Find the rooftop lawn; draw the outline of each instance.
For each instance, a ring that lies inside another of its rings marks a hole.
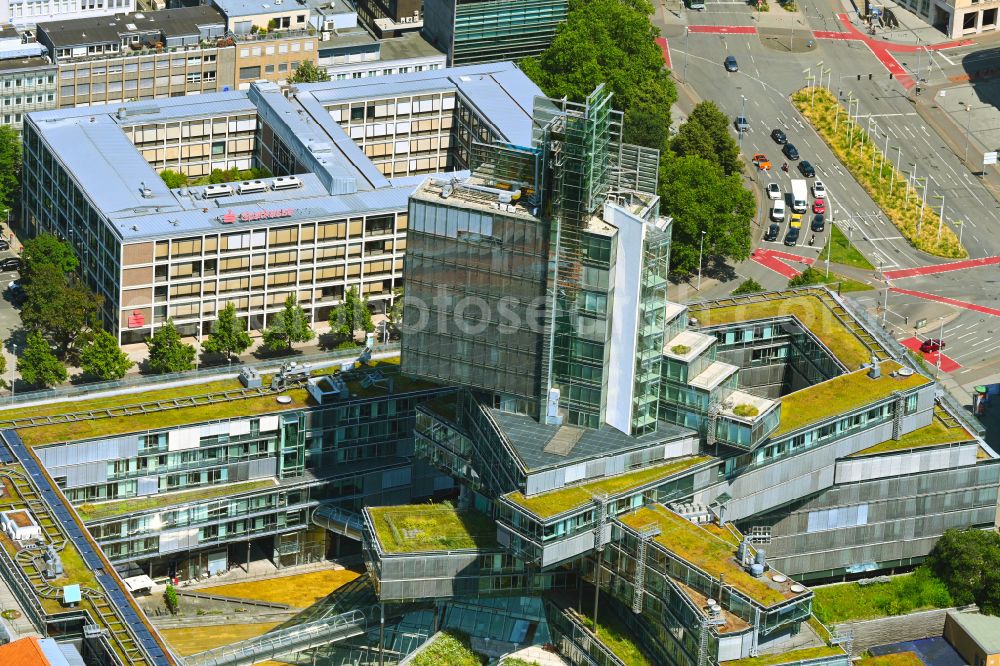
[[[896,451],[905,451],[911,449],[927,447],[960,442],[973,441],[973,436],[964,428],[960,426],[948,427],[936,414],[929,425],[910,432],[904,435],[898,440],[890,439],[855,453],[852,457],[860,457]]]
[[[844,657],[845,663],[850,662],[843,649],[837,647],[821,646],[794,650],[778,654],[767,654],[756,657],[720,662],[725,666],[774,666],[782,664],[792,664],[803,661],[834,657]]]
[[[227,623],[218,625],[194,626],[175,629],[163,629],[159,630],[164,639],[182,657],[231,644],[261,635],[277,627],[280,623],[272,622],[268,623],[240,624]]]
[[[122,515],[136,513],[194,502],[202,501],[240,494],[276,485],[272,479],[260,480],[234,484],[227,483],[184,491],[161,493],[146,497],[138,497],[99,503],[86,503],[76,507],[77,512],[83,521],[88,522],[110,518]]]
[[[882,361],[881,366],[881,375],[877,380],[867,377],[867,370],[859,370],[842,375],[781,397],[781,412],[779,425],[771,437],[775,438],[803,427],[860,408],[887,397],[896,391],[905,391],[932,383],[932,380],[916,372],[907,377],[891,377],[890,373],[903,367],[895,361]]]
[[[409,663],[409,666],[481,666],[482,661],[470,648],[466,637],[456,632],[441,632],[425,647],[420,648]]]
[[[270,413],[298,409],[312,403],[307,391],[304,387],[286,391],[282,394],[292,397],[292,403],[283,405],[276,402],[276,395],[258,396],[225,402],[172,409],[123,417],[103,418],[18,429],[18,433],[26,445],[34,446],[117,435],[154,429],[172,427],[220,419],[255,416]]]
[[[795,597],[795,593],[785,593],[768,584],[764,579],[758,579],[745,572],[735,559],[736,548],[730,543],[717,538],[701,527],[661,506],[645,507],[619,518],[621,522],[635,530],[639,530],[648,524],[656,524],[661,530],[655,540],[680,558],[696,566],[717,579],[723,574],[727,583],[764,606],[770,606]]]
[[[237,598],[287,604],[295,608],[308,608],[346,584],[352,582],[360,576],[357,572],[346,569],[325,569],[318,571],[273,577],[254,581],[233,583],[198,589],[202,593]]]
[[[383,553],[408,553],[471,549],[488,549],[497,547],[495,522],[485,515],[473,510],[458,510],[444,504],[421,504],[381,507],[369,507],[365,509],[370,517]]]
[[[601,479],[542,493],[528,497],[517,491],[504,496],[513,503],[542,519],[546,519],[585,505],[593,501],[594,495],[603,494],[613,497],[652,483],[666,479],[673,475],[699,464],[712,460],[711,456],[695,456],[641,469],[628,473]]]
[[[813,612],[819,620],[828,625],[850,621],[865,620],[894,615],[900,615],[924,609],[952,607],[953,602],[946,586],[928,569],[920,567],[914,573],[895,576],[885,583],[872,583],[863,586],[856,583],[846,583],[822,586],[814,588]]]
[[[631,638],[629,630],[615,614],[605,611],[601,616],[596,635],[599,641],[605,645],[619,659],[627,666],[653,666],[654,664]],[[583,624],[593,631],[594,623],[592,617],[578,614]]]
[[[870,352],[866,345],[838,319],[818,295],[808,294],[737,305],[708,308],[692,307],[689,316],[696,317],[702,326],[713,326],[721,324],[777,317],[794,316],[831,350],[833,354],[848,368],[857,367],[870,360]]]
[[[862,658],[857,662],[857,666],[924,666],[924,662],[919,658],[914,651],[903,652],[878,656],[873,656]]]

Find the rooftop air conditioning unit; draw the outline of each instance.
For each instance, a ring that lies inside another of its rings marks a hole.
[[[268,191],[268,186],[263,180],[254,180],[252,181],[245,181],[240,183],[238,187],[238,193],[241,195]]]
[[[272,184],[272,188],[276,191],[297,188],[304,186],[302,182],[297,176],[283,176],[275,178]]]
[[[212,184],[207,186],[204,191],[204,197],[207,199],[233,195],[233,188],[227,184]]]

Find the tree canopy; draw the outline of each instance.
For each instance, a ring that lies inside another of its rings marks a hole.
[[[103,300],[88,289],[75,274],[65,274],[57,263],[33,264],[29,279],[23,287],[25,298],[21,311],[21,322],[27,330],[38,332],[58,347],[59,357],[65,358],[75,343],[81,343],[80,334],[93,325]]]
[[[24,264],[20,272],[23,282],[30,282],[33,272],[45,265],[54,265],[63,273],[68,274],[74,272],[77,268],[79,263],[74,249],[68,242],[62,241],[52,234],[48,233],[43,233],[24,241],[22,256]]]
[[[571,0],[567,20],[558,30],[551,46],[538,57],[524,60],[521,64],[523,70],[548,96],[581,102],[603,82],[614,95],[612,105],[625,113],[624,141],[666,150],[671,107],[676,99],[676,90],[664,65],[662,53],[654,40],[658,35],[649,18],[654,8],[645,0]]]
[[[300,83],[326,82],[330,80],[330,76],[326,70],[317,66],[316,63],[309,60],[305,60],[296,68],[292,75],[288,78],[288,82],[293,84]]]
[[[329,321],[332,333],[338,340],[350,342],[354,341],[356,331],[361,330],[367,333],[375,330],[368,304],[367,299],[361,298],[355,286],[346,290],[343,301],[331,310]]]
[[[88,374],[102,380],[121,379],[135,364],[121,348],[115,336],[104,330],[99,329],[94,333],[93,337],[83,348],[80,353],[80,367]]]
[[[704,239],[704,258],[721,257],[741,262],[749,257],[751,248],[751,222],[756,211],[756,204],[753,194],[744,188],[739,175],[725,175],[719,165],[694,155],[664,159],[661,164],[659,187],[663,213],[673,217],[673,246],[671,256],[671,271],[680,274],[688,274],[697,271],[702,231],[706,232]]]
[[[26,347],[22,355],[18,358],[16,367],[23,381],[33,386],[50,387],[66,381],[68,377],[67,370],[51,350],[48,343],[39,331],[34,331],[27,334]]]
[[[184,187],[188,181],[186,174],[169,169],[160,172],[160,176],[163,181],[169,188],[174,189]]]
[[[739,295],[756,293],[765,291],[765,288],[753,278],[749,278],[742,282],[732,293],[732,295]]]
[[[237,318],[235,305],[230,301],[224,309],[219,312],[217,320],[213,322],[210,334],[202,344],[202,348],[205,352],[222,354],[226,356],[227,360],[233,355],[238,356],[248,349],[252,343],[245,321]]]
[[[717,106],[714,101],[702,101],[694,108],[687,121],[681,124],[676,135],[671,142],[671,149],[678,156],[694,155],[719,165],[726,175],[743,172],[739,154],[739,145],[729,132],[729,119]]]
[[[172,319],[168,319],[165,324],[155,331],[152,337],[147,339],[146,342],[149,352],[147,363],[149,371],[158,374],[180,372],[192,369],[196,352],[194,345],[183,343],[177,329],[173,324]]]
[[[314,332],[309,325],[308,318],[303,309],[297,302],[295,295],[289,294],[285,302],[283,310],[270,316],[269,321],[270,325],[262,333],[265,348],[275,351],[290,350],[293,343],[310,341],[314,336]]]
[[[9,209],[14,206],[20,186],[22,159],[22,140],[18,133],[9,125],[0,125],[0,207]]]
[[[940,537],[925,562],[946,585],[955,603],[961,605],[976,603],[984,614],[1000,615],[1000,535],[995,531],[970,528],[965,530],[949,529]]]

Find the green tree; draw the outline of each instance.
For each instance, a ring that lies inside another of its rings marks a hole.
[[[17,361],[17,369],[22,379],[30,385],[35,386],[50,387],[66,381],[68,376],[66,368],[51,351],[48,341],[36,330],[27,335],[27,344],[24,351]]]
[[[788,287],[808,286],[806,285],[824,284],[826,282],[824,273],[809,266],[798,275],[789,280]]]
[[[667,146],[667,129],[670,125],[670,108],[676,100],[676,90],[663,63],[662,53],[654,40],[658,35],[649,18],[654,8],[645,0],[573,0],[565,23],[559,28],[551,46],[537,58],[529,58],[521,62],[522,69],[548,96],[581,102],[602,82],[614,96],[612,105],[625,113],[624,141],[664,150]]]
[[[24,283],[30,282],[34,272],[45,265],[54,265],[63,273],[68,274],[74,272],[77,268],[79,263],[73,247],[67,242],[61,241],[55,236],[49,233],[44,233],[24,241],[22,256],[24,264],[20,272]]]
[[[121,348],[115,336],[108,332],[100,329],[94,333],[93,337],[83,348],[80,353],[80,367],[88,374],[103,380],[121,379],[135,364]]]
[[[393,304],[387,312],[387,317],[388,325],[393,329],[397,331],[401,330],[404,307],[404,289],[398,286],[393,292]]]
[[[360,297],[356,288],[352,287],[347,290],[341,303],[332,309],[329,320],[332,334],[340,341],[354,342],[356,330],[361,329],[367,333],[375,330],[368,304],[367,299]]]
[[[994,531],[970,528],[964,530],[948,529],[937,542],[925,561],[928,567],[944,582],[956,604],[963,605],[975,602],[985,614],[1000,614],[1000,534]]]
[[[187,371],[193,367],[196,351],[194,346],[183,342],[177,329],[173,324],[172,319],[168,319],[163,326],[156,330],[151,338],[147,338],[146,342],[149,352],[147,363],[149,370],[154,373],[158,374]]]
[[[17,198],[20,184],[22,161],[22,139],[10,125],[0,125],[0,206],[6,209],[12,208]]]
[[[753,194],[744,188],[738,175],[726,176],[718,165],[696,156],[684,156],[662,160],[659,183],[659,191],[664,212],[673,217],[673,246],[671,255],[672,271],[682,275],[690,274],[697,270],[702,231],[704,231],[704,258],[722,257],[735,261],[741,261],[749,258],[751,246],[751,222],[756,211],[756,204]]]
[[[740,160],[738,143],[732,137],[729,130],[729,119],[717,106],[713,101],[703,101],[694,108],[687,121],[681,124],[676,135],[671,142],[671,148],[676,155],[681,156],[696,155],[721,166],[726,175],[742,172],[742,164]]]
[[[263,331],[262,336],[265,348],[273,351],[290,350],[293,343],[310,341],[314,336],[314,332],[309,325],[307,316],[293,294],[288,295],[283,310],[271,316],[270,321],[271,325]]]
[[[757,293],[765,290],[761,284],[752,278],[749,278],[741,283],[732,293],[732,295],[739,295]]]
[[[7,364],[6,356],[0,353],[0,388],[6,389],[10,387],[8,381],[6,380]]]
[[[160,173],[160,177],[169,188],[174,189],[183,187],[187,185],[188,179],[183,173],[167,169]]]
[[[287,79],[290,84],[305,83],[326,82],[330,80],[330,76],[326,70],[319,67],[313,62],[309,60],[305,60],[297,67],[292,75]]]
[[[247,350],[251,346],[252,341],[247,329],[245,321],[236,317],[236,307],[231,301],[219,312],[217,320],[213,324],[209,335],[202,345],[203,350],[212,353],[224,354],[228,361],[233,355],[238,356]]]
[[[168,584],[165,589],[164,596],[164,603],[168,610],[172,614],[176,614],[179,609],[179,597],[173,585]]]
[[[25,299],[21,311],[22,322],[27,330],[40,332],[58,348],[59,356],[64,359],[74,345],[83,342],[79,337],[94,322],[103,300],[84,286],[74,274],[66,274],[56,263],[44,263],[33,267],[30,280],[24,286]]]

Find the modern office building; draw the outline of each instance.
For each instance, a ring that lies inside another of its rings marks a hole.
[[[506,2],[497,0],[423,0],[423,33],[429,42],[446,53],[449,65],[456,65],[514,60],[539,54],[551,44],[557,28],[566,18],[568,7],[567,0],[515,0]]]
[[[407,33],[420,30],[423,26],[423,0],[357,0],[355,4],[358,14],[358,20],[376,36],[380,39],[400,36]]]
[[[400,282],[406,238],[408,197],[426,174],[463,169],[468,162],[472,137],[520,144],[530,141],[529,107],[539,89],[511,64],[379,77],[377,85],[363,79],[298,86],[288,98],[274,84],[256,83],[251,89],[112,106],[66,109],[30,116],[25,137],[23,203],[25,230],[30,234],[49,231],[71,240],[77,248],[87,283],[103,298],[103,319],[123,342],[140,342],[169,317],[189,336],[206,333],[217,311],[232,300],[253,331],[266,327],[268,313],[278,311],[289,294],[296,294],[314,323],[322,324],[347,287],[356,287],[379,309],[386,308]],[[197,185],[170,190],[157,174],[168,168],[198,180],[215,169],[252,168],[266,169],[274,177],[218,186]]]

